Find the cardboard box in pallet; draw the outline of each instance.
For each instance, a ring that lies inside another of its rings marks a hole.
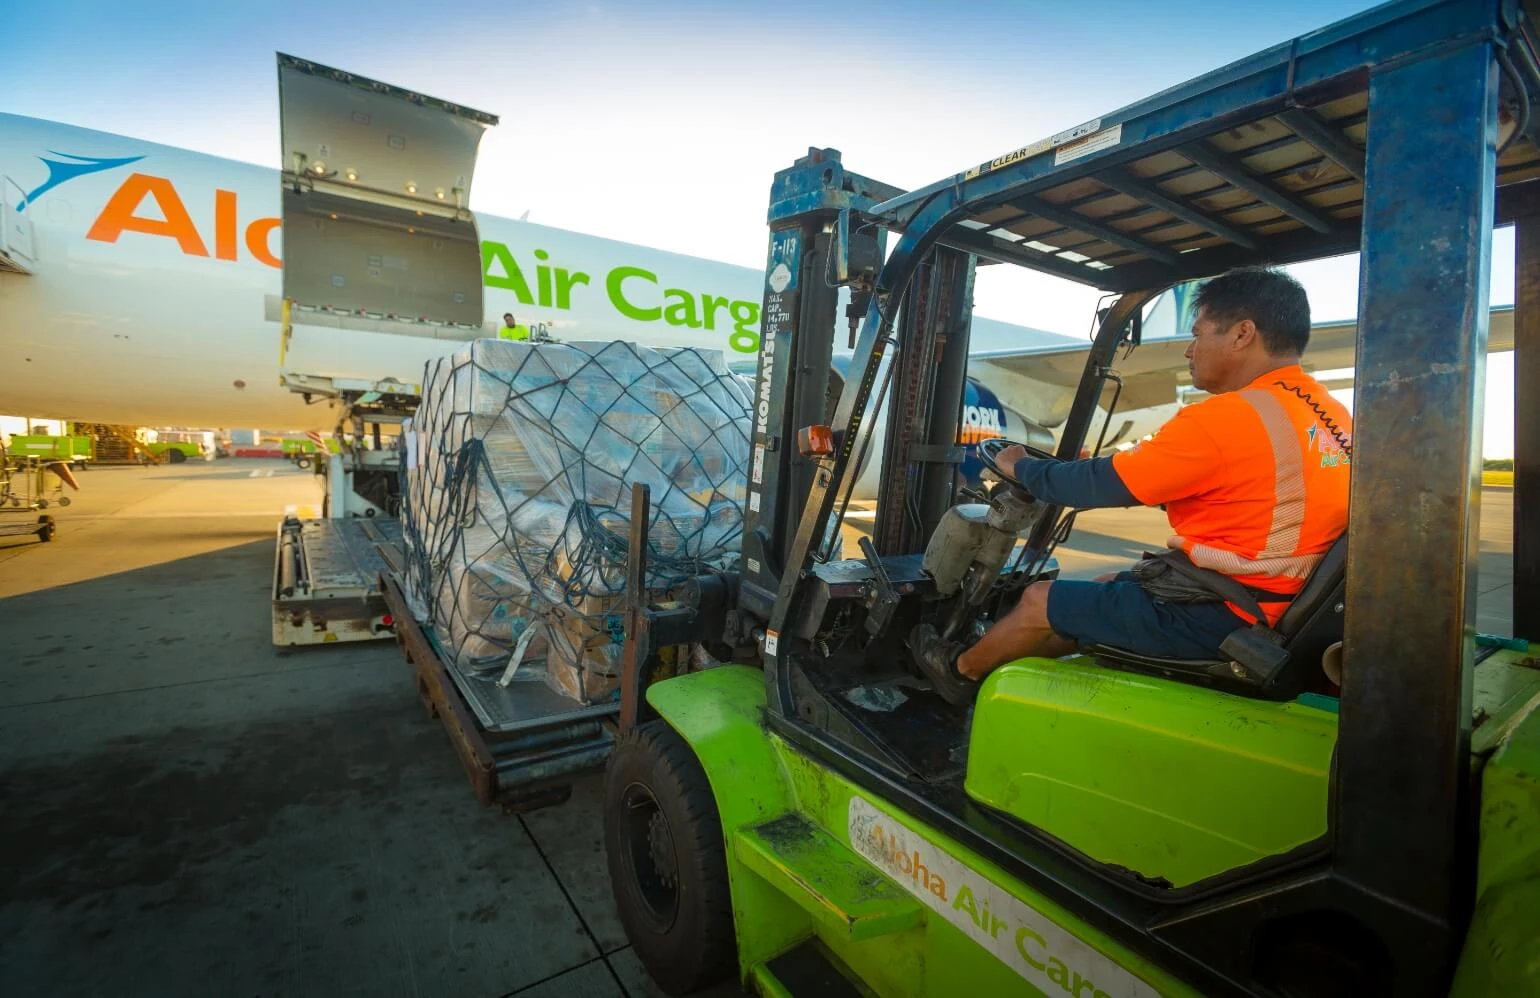
[[[577,607],[557,606],[545,615],[549,652],[547,659],[547,680],[552,689],[584,704],[605,702],[618,695],[624,647],[624,598],[620,596],[602,597],[590,596],[580,600]]]

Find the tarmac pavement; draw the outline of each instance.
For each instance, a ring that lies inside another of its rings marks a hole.
[[[92,469],[68,509],[50,509],[60,526],[54,542],[0,538],[0,773],[6,861],[0,878],[0,993],[19,996],[186,995],[638,996],[657,993],[628,946],[613,909],[601,842],[596,779],[581,784],[569,804],[520,818],[478,805],[440,724],[426,715],[400,651],[390,642],[280,650],[271,645],[269,606],[275,531],[285,507],[319,504],[318,482],[281,461],[230,461],[151,468]]]

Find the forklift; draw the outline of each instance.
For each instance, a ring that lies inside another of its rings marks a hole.
[[[774,178],[744,546],[738,572],[690,580],[665,604],[631,592],[619,739],[605,775],[604,836],[619,914],[639,958],[666,992],[685,995],[729,977],[764,995],[1540,995],[1540,664],[1520,638],[1478,647],[1474,633],[1481,422],[1493,225],[1517,224],[1514,634],[1540,638],[1540,502],[1525,499],[1540,477],[1540,131],[1540,58],[1533,10],[1503,0],[1413,0],[1374,9],[909,193],[847,171],[834,150],[814,150]],[[1038,500],[1008,477],[987,495],[958,486],[956,442],[976,266],[1020,265],[1108,292],[1057,457],[1095,443],[1095,409],[1115,394],[1119,352],[1138,347],[1145,308],[1163,290],[1246,264],[1286,264],[1362,252],[1350,527],[1264,642],[1229,641],[1214,661],[1157,660],[1130,648],[1092,647],[1060,660],[1026,658],[992,672],[971,704],[951,706],[922,680],[904,640],[922,622],[958,639],[980,633],[1034,581],[1052,577],[1075,513]],[[877,515],[856,559],[835,551],[851,481],[867,457],[883,462]],[[730,664],[667,679],[660,649],[700,641]],[[829,384],[841,288],[856,335],[848,380]],[[647,492],[634,493],[630,573],[645,579]],[[882,454],[865,454],[884,397],[889,415]]]

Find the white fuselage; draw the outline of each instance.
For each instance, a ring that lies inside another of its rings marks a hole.
[[[310,405],[279,382],[282,295],[279,172],[141,140],[0,113],[0,247],[31,273],[0,273],[0,413],[143,426],[255,427],[329,431],[339,415],[328,405]],[[734,367],[751,366],[757,357],[763,272],[525,222],[480,215],[486,335],[494,335],[505,312],[562,340],[627,340],[649,345],[719,348]],[[457,350],[464,340],[298,324],[282,367],[297,374],[419,382],[425,361]],[[1056,348],[1075,342],[1051,333],[975,317],[971,339],[976,349]],[[996,393],[1011,413],[1033,412],[1026,383]]]
[[[281,269],[277,171],[70,126],[0,114],[0,170],[11,219],[30,218],[33,244],[27,275],[0,272],[0,412],[139,425],[260,426],[289,429],[331,429],[336,413],[309,405],[279,384]],[[760,274],[754,270],[486,215],[478,219],[485,263],[485,308],[488,336],[508,311],[522,324],[544,323],[554,337],[567,340],[628,339],[652,345],[722,348],[730,360],[752,361],[757,351]],[[300,373],[419,381],[425,360],[455,350],[459,341],[300,325],[290,345],[285,367]],[[85,173],[86,160],[131,160]]]

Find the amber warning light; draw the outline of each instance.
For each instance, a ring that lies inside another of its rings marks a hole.
[[[816,424],[799,429],[797,439],[799,452],[805,457],[822,457],[831,455],[834,451],[835,439],[832,427],[825,425]]]

